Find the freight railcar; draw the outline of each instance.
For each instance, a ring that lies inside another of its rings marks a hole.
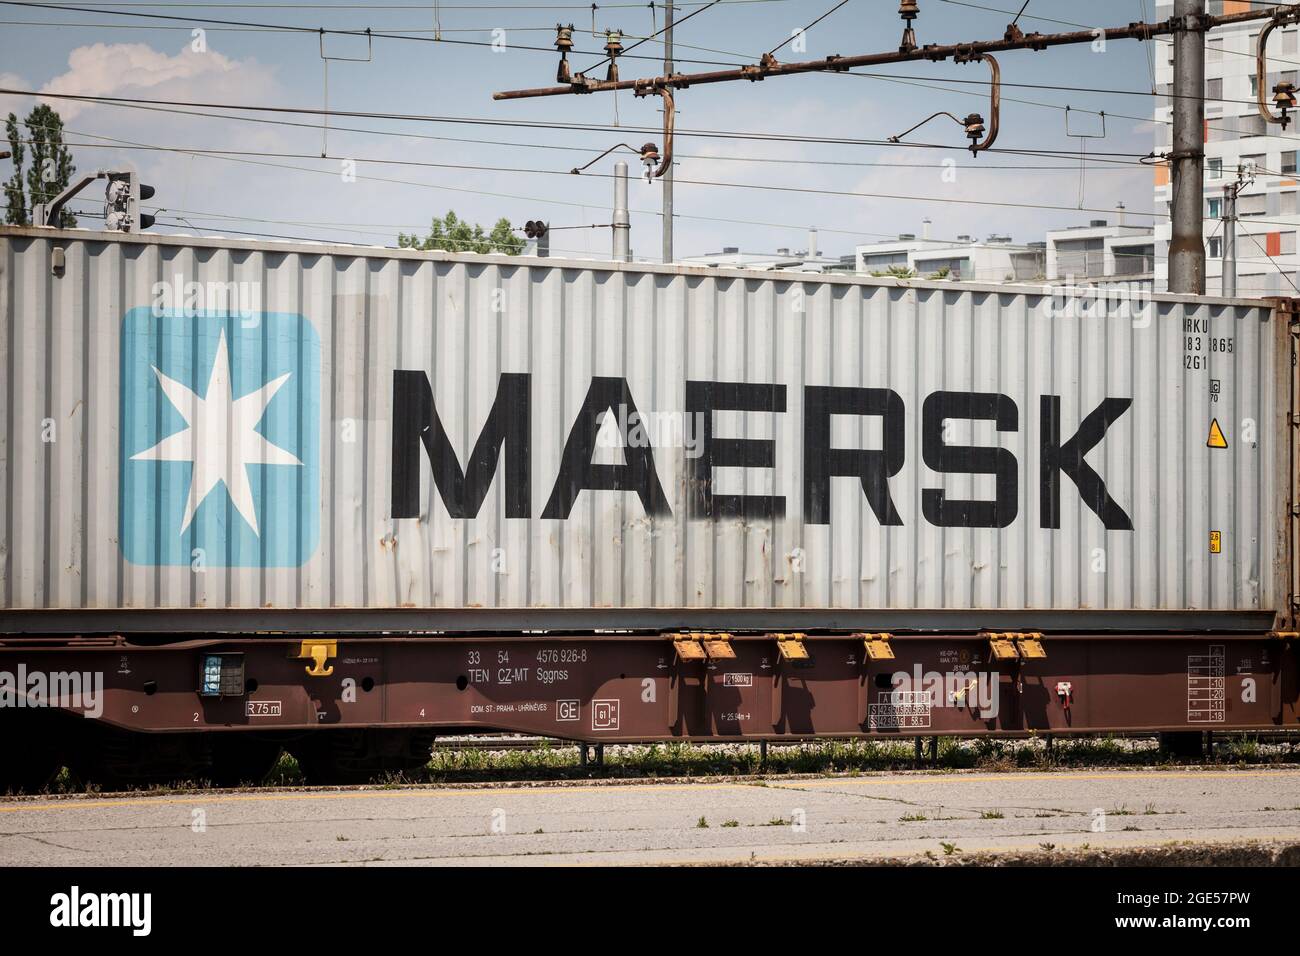
[[[0,731],[4,784],[30,784],[60,761],[107,781],[200,771],[219,781],[257,775],[287,745],[316,780],[419,765],[437,733],[496,729],[595,742],[1296,728],[1297,322],[1292,301],[1153,295],[1119,286],[1100,296],[1062,289],[433,253],[389,249],[2,227],[0,235]]]

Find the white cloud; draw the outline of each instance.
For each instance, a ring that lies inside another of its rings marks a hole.
[[[172,98],[179,98],[177,92],[191,89],[209,99],[217,92],[234,86],[250,91],[271,80],[271,70],[252,60],[234,60],[216,51],[196,52],[187,46],[173,56],[142,43],[118,44],[96,43],[74,49],[69,55],[67,71],[53,78],[41,87],[41,93],[78,94],[101,96],[134,95],[146,90],[156,95],[159,87],[166,87]],[[58,99],[52,103],[66,121],[91,108],[92,104]]]

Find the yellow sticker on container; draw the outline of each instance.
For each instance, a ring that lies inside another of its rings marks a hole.
[[[1221,531],[1210,531],[1209,547],[1210,553],[1215,554],[1221,553]]]
[[[1225,436],[1216,418],[1212,420],[1207,441],[1207,447],[1214,448],[1227,448],[1228,444]]]

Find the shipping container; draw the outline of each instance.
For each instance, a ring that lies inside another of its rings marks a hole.
[[[111,612],[123,609],[429,610],[417,619],[438,628],[442,611],[480,611],[499,628],[518,610],[591,612],[653,622],[656,609],[744,610],[754,622],[799,620],[788,611],[884,611],[896,622],[942,620],[945,612],[1079,613],[1132,628],[1144,612],[1216,612],[1258,622],[1282,610],[1288,597],[1290,333],[1267,302],[1134,294],[1089,302],[1031,287],[802,275],[165,237],[114,237],[7,230],[0,255],[5,452],[1,475],[4,608]]]
[[[186,656],[150,656],[160,672],[193,686],[200,644],[283,673],[274,715],[247,692],[219,715],[186,703],[202,691],[188,685],[165,707],[119,711],[145,691],[123,677],[111,722],[143,730],[178,729],[182,711],[202,726],[489,726],[539,731],[527,708],[545,706],[543,731],[609,739],[915,730],[893,684],[868,681],[872,644],[894,666],[1015,661],[994,683],[1067,658],[1073,671],[1041,692],[1074,720],[1072,695],[1103,670],[1116,709],[1085,726],[1181,728],[1186,721],[1122,710],[1155,686],[1181,687],[1202,658],[1234,674],[1268,673],[1274,690],[1235,722],[1258,726],[1293,720],[1295,321],[1288,301],[1153,295],[1139,287],[1087,290],[469,255],[376,248],[0,228],[0,496],[0,635],[66,645],[98,635],[116,647],[193,636]],[[382,671],[374,712],[335,710],[311,696],[335,662]],[[475,665],[528,638],[559,643],[527,652],[561,687],[525,690]],[[731,660],[747,662],[726,694],[762,684],[761,728],[704,702]],[[791,724],[780,661],[844,690],[825,690],[816,719]],[[676,711],[637,723],[606,682],[660,680]],[[1014,725],[975,721],[975,732],[1022,732],[1039,726],[1023,701]],[[680,686],[676,670],[699,658],[705,674]],[[1053,634],[1070,651],[1038,656]],[[832,653],[852,674],[826,671]],[[1163,664],[1142,663],[1160,645]]]

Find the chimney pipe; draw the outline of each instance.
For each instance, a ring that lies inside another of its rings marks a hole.
[[[923,225],[922,237],[925,241],[930,239],[930,233],[931,219],[927,217],[923,219],[922,225]]]
[[[816,227],[809,228],[808,247],[807,255],[809,259],[817,257],[818,253],[817,240],[818,242],[818,232]]]

